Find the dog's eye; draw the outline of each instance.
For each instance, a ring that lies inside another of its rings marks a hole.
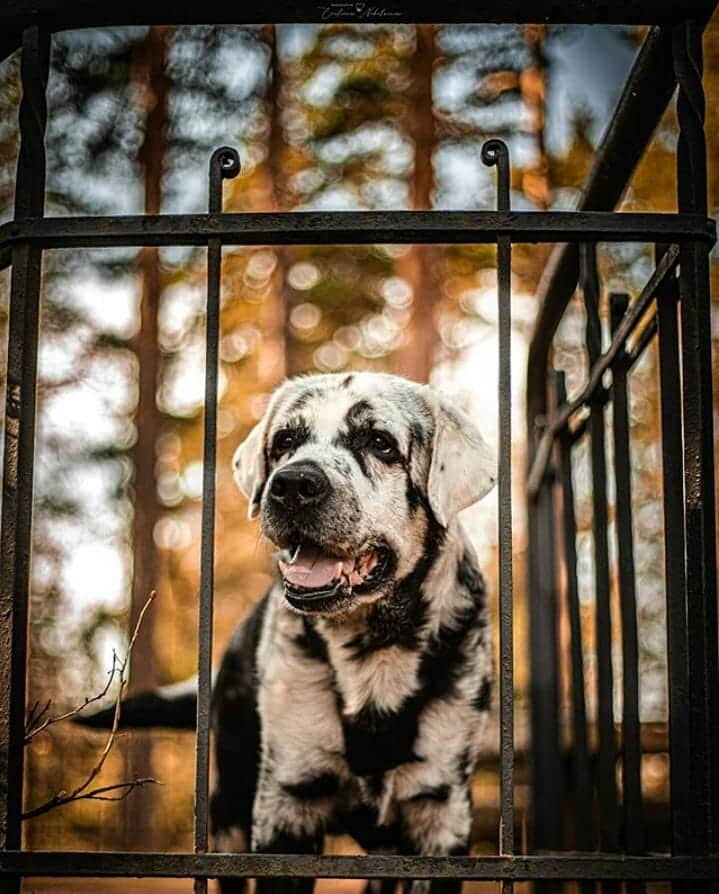
[[[395,444],[392,438],[386,433],[379,431],[371,431],[369,437],[369,447],[376,455],[384,459],[395,459],[399,455]]]
[[[280,430],[275,436],[272,443],[272,453],[277,456],[278,456],[290,450],[295,446],[296,438],[295,433],[289,430]]]

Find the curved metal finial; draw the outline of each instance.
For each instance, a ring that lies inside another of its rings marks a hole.
[[[241,165],[239,153],[235,148],[224,146],[215,150],[211,157],[209,167],[209,209],[211,213],[222,211],[222,179],[233,179],[241,171]]]
[[[510,172],[509,151],[505,141],[495,138],[485,142],[482,146],[481,157],[484,164],[490,167],[496,165],[498,172],[497,195],[497,211],[510,211]]]

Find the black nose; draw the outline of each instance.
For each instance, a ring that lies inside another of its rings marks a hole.
[[[273,501],[289,509],[299,509],[315,507],[324,501],[330,490],[330,481],[319,466],[314,463],[303,462],[291,464],[279,470],[273,475],[270,487],[270,495]]]

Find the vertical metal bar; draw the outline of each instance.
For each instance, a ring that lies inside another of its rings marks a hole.
[[[716,548],[714,481],[711,333],[708,248],[697,242],[686,242],[681,246],[680,271],[682,359],[686,585],[690,649],[688,653],[690,724],[691,851],[698,854],[710,852],[719,842],[719,733],[718,692]],[[679,211],[707,214],[707,192],[701,30],[693,21],[676,25],[673,32],[674,67],[678,83],[677,115],[680,129],[677,155],[678,201]]]
[[[678,317],[679,285],[675,275],[666,275],[657,292],[657,316],[659,351],[662,445],[666,612],[669,716],[670,789],[672,838],[672,854],[689,853],[691,803],[690,778],[691,751],[689,737],[688,627],[686,599],[684,528],[683,523],[684,505],[681,407],[682,403],[679,352]],[[656,262],[660,260],[663,250],[658,248]]]
[[[532,707],[533,797],[533,844],[535,850],[560,850],[562,846],[562,808],[564,793],[563,767],[561,749],[559,698],[558,616],[554,501],[553,488],[553,467],[548,467],[537,496],[534,526],[537,594],[533,597],[533,613],[530,621],[532,628],[532,678],[531,685]],[[535,885],[535,890],[546,892],[561,890],[561,882],[544,881]]]
[[[203,479],[201,541],[201,570],[198,643],[198,681],[195,803],[195,853],[202,853],[208,850],[209,756],[214,572],[214,541],[216,462],[217,399],[220,323],[221,259],[221,243],[219,239],[209,239],[208,245],[204,440],[203,445]],[[222,206],[222,180],[236,176],[240,169],[239,155],[235,149],[224,147],[213,152],[209,168],[209,209],[211,213],[220,213]],[[207,894],[207,879],[195,878],[195,894]]]
[[[618,850],[617,821],[616,753],[613,708],[613,681],[607,511],[604,411],[602,404],[594,400],[591,405],[588,430],[591,449],[593,524],[596,594],[596,639],[597,647],[599,755],[598,766],[600,847],[610,852]],[[586,311],[586,344],[590,367],[601,354],[601,326],[599,314],[599,282],[596,260],[596,245],[583,243],[580,247],[581,281]]]
[[[21,820],[23,789],[28,600],[30,576],[36,400],[37,354],[42,255],[40,249],[21,243],[12,250],[12,266],[6,397],[6,418],[2,513],[0,593],[0,751],[7,756],[0,764],[0,846],[10,849],[21,847]],[[44,212],[46,96],[50,42],[49,33],[33,26],[24,31],[21,65],[23,93],[19,117],[21,142],[17,173],[15,218],[42,217]],[[9,877],[1,884],[4,892],[18,891],[20,878]]]
[[[535,498],[528,501],[530,682],[532,761],[532,850],[537,851],[560,849],[562,841],[561,816],[563,781],[559,726],[559,675],[554,530],[554,517],[550,466],[546,470]],[[535,890],[550,891],[559,889],[559,883],[535,882]],[[536,432],[530,432],[530,443],[536,444],[538,440]],[[533,457],[530,450],[527,467],[532,467]]]
[[[621,619],[622,651],[622,685],[623,697],[622,720],[622,774],[624,845],[629,854],[640,854],[643,849],[640,730],[639,709],[639,662],[631,494],[631,469],[628,392],[628,357],[625,349],[618,354],[612,368],[614,465],[616,488],[616,531],[618,550],[618,575]],[[629,304],[629,295],[615,293],[610,296],[611,327],[613,335],[620,324]],[[645,889],[642,883],[634,882],[628,886],[635,892]]]
[[[591,773],[587,734],[584,669],[584,661],[577,575],[576,536],[576,522],[571,453],[573,440],[568,430],[564,430],[559,438],[559,459],[562,502],[563,542],[566,582],[567,609],[570,631],[572,710],[573,745],[572,754],[573,765],[575,811],[574,816],[576,850],[590,851],[593,845]],[[555,372],[556,403],[559,408],[567,401],[565,372]],[[593,886],[583,883],[583,890],[591,890]]]
[[[513,607],[511,469],[511,241],[509,237],[499,237],[497,251],[499,344],[498,402],[499,406],[499,552],[500,628],[500,737],[501,771],[500,776],[501,810],[499,842],[500,855],[514,854],[514,790]],[[482,145],[482,160],[487,165],[497,167],[497,210],[508,211],[510,206],[510,164],[507,146],[500,140],[490,140]],[[503,882],[502,891],[511,892],[512,882]]]

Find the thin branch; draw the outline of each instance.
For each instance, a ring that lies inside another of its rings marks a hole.
[[[69,794],[61,791],[45,803],[23,813],[20,819],[27,820],[40,816],[52,810],[72,802],[83,800],[116,801],[125,800],[134,789],[149,784],[162,784],[159,780],[149,777],[144,777],[133,780],[100,787],[78,795],[73,793]],[[117,792],[117,795],[109,795],[110,792]]]
[[[122,697],[128,684],[126,673],[135,643],[137,639],[146,613],[156,596],[154,589],[141,609],[131,637],[124,660],[118,665],[115,652],[113,655],[113,666],[110,672],[110,677],[104,691],[108,691],[111,682],[115,675],[119,674],[119,684],[114,706],[113,722],[104,746],[99,758],[84,780],[69,793],[63,789],[46,802],[22,814],[23,820],[38,816],[56,808],[72,802],[85,799],[106,800],[123,800],[136,788],[149,783],[158,784],[157,780],[150,778],[139,779],[94,789],[89,789],[93,782],[101,773],[114,744],[120,722]],[[100,697],[99,695],[63,716],[70,717],[82,710],[86,705]],[[45,729],[50,721],[55,722],[64,717],[48,718],[40,725]],[[118,791],[123,793],[117,797],[106,797],[107,791]],[[49,702],[36,717],[36,721],[47,713]],[[33,731],[28,739],[26,732],[26,743],[37,733]],[[33,706],[32,715],[38,710]]]
[[[90,705],[102,699],[106,696],[119,669],[118,654],[113,650],[113,657],[112,666],[108,674],[108,679],[103,689],[94,696],[85,698],[82,704],[62,714],[54,716],[47,716],[52,703],[51,699],[47,701],[43,707],[38,710],[39,702],[35,702],[28,714],[26,724],[24,741],[26,746],[36,736],[52,725],[77,715]]]

